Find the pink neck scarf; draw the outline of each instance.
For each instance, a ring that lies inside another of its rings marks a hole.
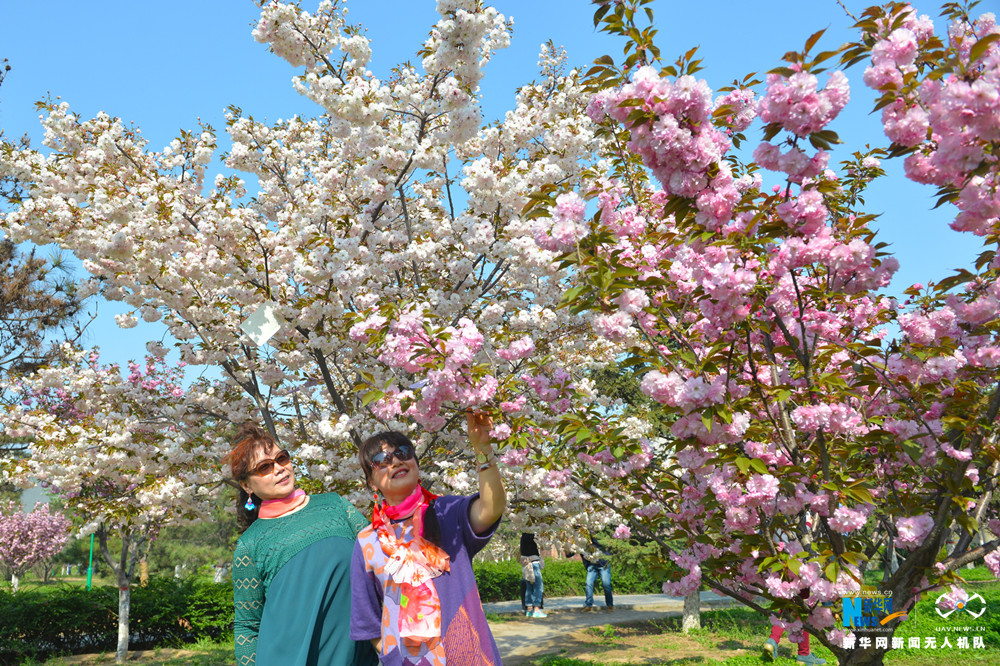
[[[286,514],[303,504],[306,493],[300,489],[296,489],[284,498],[268,500],[263,500],[258,514],[260,518],[275,518]]]
[[[438,497],[418,484],[411,494],[397,505],[391,505],[387,502],[381,503],[386,518],[397,521],[408,517],[412,514],[414,518],[414,531],[417,536],[423,536],[423,518],[430,501]],[[381,526],[382,521],[377,504],[373,520],[373,524],[376,529]]]

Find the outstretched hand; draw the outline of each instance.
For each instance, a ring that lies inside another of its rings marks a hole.
[[[475,498],[470,506],[469,513],[470,524],[476,534],[485,534],[494,527],[506,508],[506,494],[490,441],[493,422],[491,416],[484,412],[468,410],[467,415],[467,422],[469,442],[476,454],[479,480],[479,497]],[[480,462],[485,458],[486,463]]]
[[[482,450],[488,446],[490,441],[490,434],[493,422],[491,416],[484,412],[474,412],[470,410],[467,413],[468,436],[470,444],[477,450]]]

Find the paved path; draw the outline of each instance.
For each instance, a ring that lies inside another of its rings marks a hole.
[[[595,612],[583,612],[584,596],[545,598],[545,610],[547,618],[524,619],[519,601],[512,601],[482,604],[487,614],[508,615],[522,620],[514,622],[500,621],[491,623],[490,627],[506,666],[526,663],[531,656],[557,652],[568,634],[587,627],[649,620],[681,615],[684,599],[660,594],[636,595],[616,595],[614,612],[607,612],[601,599],[595,598],[595,604],[600,603]],[[732,600],[712,592],[701,592],[702,610],[729,605]]]

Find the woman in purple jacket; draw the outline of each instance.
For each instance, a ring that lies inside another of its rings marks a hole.
[[[472,557],[489,542],[506,507],[506,495],[490,442],[491,419],[483,413],[467,415],[469,441],[475,453],[480,492],[472,496],[435,496],[421,486],[414,444],[400,432],[383,432],[364,441],[358,454],[369,487],[377,493],[372,523],[359,534],[352,561],[352,616],[350,637],[354,640],[372,640],[383,664],[397,665],[464,666],[469,665],[500,666],[501,662],[497,647],[485,619],[472,568]]]

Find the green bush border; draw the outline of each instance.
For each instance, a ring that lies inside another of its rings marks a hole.
[[[87,592],[84,588],[62,585],[24,590],[16,594],[0,590],[0,664],[7,666],[30,660],[41,661],[57,655],[114,650],[117,643],[118,589],[106,585]],[[155,578],[145,587],[132,587],[130,618],[130,649],[143,649],[159,646],[178,645],[206,638],[215,640],[232,632],[234,615],[231,584],[192,579]]]
[[[112,586],[101,586],[88,591],[76,585],[60,584],[23,590],[16,594],[0,589],[0,666],[19,664],[26,661],[41,661],[58,655],[114,651],[117,641],[118,590]],[[130,649],[177,646],[203,639],[216,640],[232,633],[234,616],[231,582],[215,583],[197,577],[180,580],[168,577],[155,577],[144,587],[132,587],[130,619]],[[482,602],[517,600],[520,594],[521,568],[517,560],[473,563]],[[546,558],[543,573],[546,597],[583,595],[586,572],[580,561]],[[643,562],[626,557],[615,557],[611,565],[614,592],[620,594],[656,593],[660,587]],[[599,582],[594,595],[602,597]]]
[[[474,562],[473,566],[481,599],[485,603],[520,599],[521,565],[516,561],[509,560],[498,562]],[[586,571],[581,561],[546,558],[543,572],[544,594],[549,597],[572,596],[584,596]],[[649,571],[644,563],[619,562],[616,558],[611,564],[612,585],[615,594],[648,594],[661,592],[662,581],[657,580]],[[604,598],[599,579],[595,584],[595,597]]]

